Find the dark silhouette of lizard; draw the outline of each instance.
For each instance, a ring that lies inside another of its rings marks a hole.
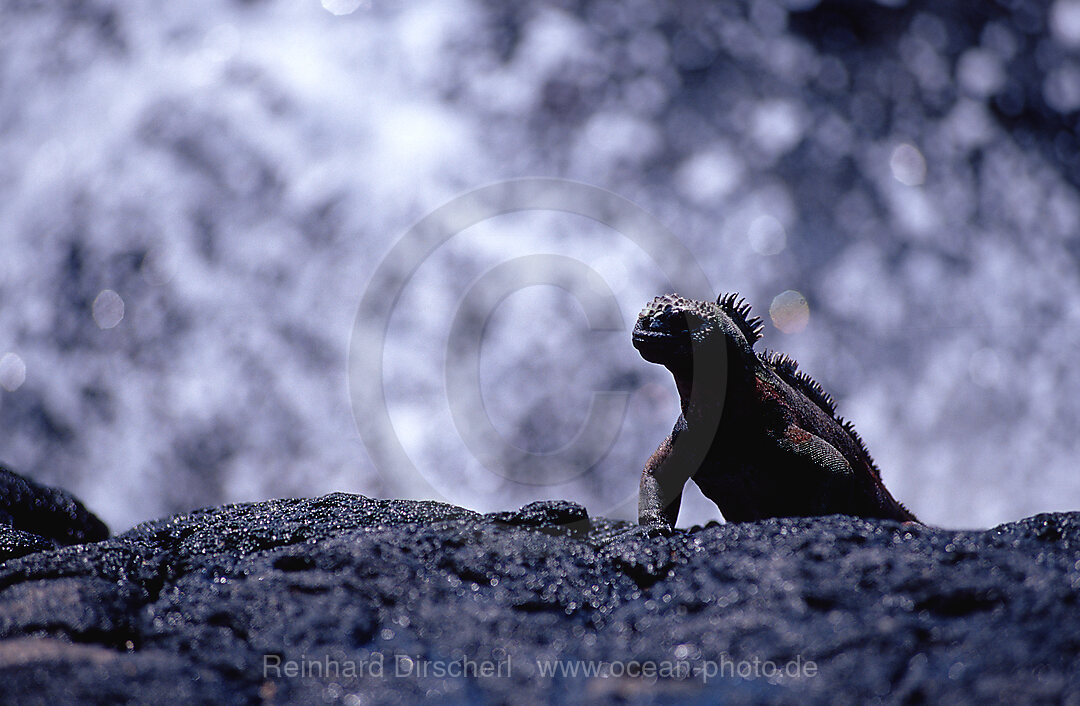
[[[670,434],[651,457],[642,472],[639,496],[639,523],[653,532],[669,533],[677,520],[683,486],[690,477],[717,506],[727,522],[740,522],[779,516],[812,516],[836,513],[917,522],[915,516],[889,493],[867,449],[850,422],[837,415],[833,399],[786,355],[754,352],[753,345],[760,337],[763,322],[750,316],[750,306],[736,294],[726,294],[714,302],[690,300],[673,294],[657,297],[640,312],[633,334],[633,343],[645,360],[666,366],[673,374],[683,410]]]

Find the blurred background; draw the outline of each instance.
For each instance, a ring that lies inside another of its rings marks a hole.
[[[351,400],[347,375],[350,339],[364,290],[386,253],[419,219],[463,192],[515,176],[563,177],[609,189],[650,212],[688,248],[717,292],[738,290],[767,321],[764,346],[792,354],[832,394],[866,440],[891,490],[925,521],[950,527],[987,526],[1040,512],[1079,509],[1080,301],[1080,0],[923,3],[790,0],[668,3],[301,0],[154,2],[108,0],[23,0],[2,4],[0,44],[0,458],[22,474],[72,490],[116,530],[173,512],[226,502],[349,491],[379,496],[425,495],[487,512],[542,498],[575,499],[595,514],[634,517],[639,469],[677,417],[677,398],[668,373],[639,359],[628,335],[639,307],[670,284],[647,254],[615,230],[585,218],[557,212],[525,212],[491,218],[454,236],[408,277],[389,323],[385,371],[386,402],[399,440],[428,484],[417,489],[372,461],[355,426],[376,401]],[[609,453],[593,468],[527,484],[487,469],[469,455],[449,413],[444,373],[449,324],[471,282],[508,258],[537,253],[571,256],[597,271],[618,301],[625,329],[590,332],[578,301],[556,286],[523,287],[484,316],[480,379],[486,409],[503,438],[528,451],[554,451],[569,442],[584,421],[593,389],[627,393],[626,416]],[[696,495],[685,501],[681,526],[718,517],[715,507]]]

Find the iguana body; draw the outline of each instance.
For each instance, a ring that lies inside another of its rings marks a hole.
[[[666,366],[673,373],[683,410],[672,431],[649,460],[642,473],[639,501],[639,523],[668,531],[676,522],[684,482],[691,477],[730,523],[779,516],[811,516],[837,513],[909,521],[918,521],[883,485],[880,473],[851,424],[838,416],[832,399],[786,355],[756,353],[752,346],[760,337],[762,320],[749,317],[750,306],[733,294],[720,297],[716,303],[690,300],[676,295],[657,297],[640,313],[633,335],[634,345],[645,360]]]

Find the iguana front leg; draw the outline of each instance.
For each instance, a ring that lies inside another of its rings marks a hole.
[[[640,481],[638,517],[640,525],[663,533],[670,532],[677,520],[681,503],[682,490],[686,479],[677,477],[672,471],[672,463],[664,463],[670,459],[672,448],[672,437],[668,436],[650,458],[642,472]]]
[[[639,524],[653,532],[664,534],[670,533],[677,520],[681,503],[682,492],[686,482],[696,471],[696,467],[691,468],[684,458],[685,453],[680,454],[675,447],[676,441],[682,433],[686,432],[686,422],[681,415],[672,432],[660,445],[647,462],[642,472],[639,490]]]

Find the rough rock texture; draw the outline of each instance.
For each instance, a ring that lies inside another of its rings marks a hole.
[[[107,526],[70,494],[63,490],[42,485],[0,466],[0,561],[44,548],[104,540],[110,535]]]
[[[7,525],[0,524],[0,561],[21,556],[45,549],[55,548],[58,544],[43,537],[11,527]]]
[[[713,702],[1040,701],[1080,700],[1080,514],[1042,515],[987,531],[947,531],[838,516],[710,526],[649,540],[625,524],[592,519],[574,503],[538,503],[516,512],[483,515],[434,502],[384,501],[336,493],[327,497],[229,506],[151,522],[103,542],[38,551],[0,565],[0,701],[20,704],[94,701],[181,702],[410,702],[424,698],[454,702]],[[540,676],[538,659],[606,661],[607,677]],[[727,676],[699,674],[652,679],[617,676],[630,660],[654,660],[658,670],[728,668]],[[503,676],[461,678],[433,673],[439,663],[451,671],[463,658],[503,665]],[[430,661],[428,675],[395,676],[397,654]],[[766,659],[780,669],[799,659],[803,676],[764,678]],[[289,662],[310,676],[264,675],[264,663],[288,669]],[[731,676],[730,669],[755,670],[759,677]],[[336,663],[337,676],[309,675]],[[382,654],[383,676],[370,676]]]

